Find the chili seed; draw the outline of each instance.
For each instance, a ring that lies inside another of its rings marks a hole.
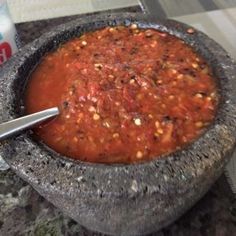
[[[197,63],[192,63],[192,67],[196,69],[197,68],[199,67]]]
[[[110,74],[109,76],[108,74],[108,78],[113,79],[115,78],[115,76]]]
[[[96,108],[94,106],[90,106],[88,110],[90,111],[88,112],[96,112]]]
[[[90,136],[88,136],[88,140],[91,142],[95,141],[94,140],[94,138]]]
[[[104,121],[103,124],[103,126],[107,127],[105,128],[110,128],[111,127],[109,122],[108,121]]]
[[[179,74],[177,77],[177,79],[182,79],[183,78],[183,74]]]
[[[95,68],[102,69],[103,65],[100,63],[96,63],[94,64]]]
[[[60,142],[63,138],[62,137],[58,137],[54,140],[57,142]]]
[[[78,138],[76,137],[74,137],[73,140],[74,142],[78,142]]]
[[[137,29],[137,24],[131,24],[130,28],[133,29]]]
[[[153,35],[152,31],[150,30],[146,30],[145,35],[147,38],[154,36]]]
[[[80,43],[84,46],[88,45],[87,44],[87,42],[85,41],[83,41]]]
[[[113,136],[113,138],[118,138],[119,136],[119,134],[118,133],[114,133]]]
[[[158,128],[157,131],[158,134],[163,134],[164,133],[163,130],[164,129]]]
[[[83,70],[81,71],[83,75],[87,74],[88,71],[87,68],[83,68],[85,69],[81,69]]]
[[[156,48],[157,42],[157,41],[154,41],[149,45],[154,48],[155,46]]]
[[[216,95],[213,91],[210,95],[213,99]]]
[[[143,153],[140,151],[139,150],[136,154],[136,156],[139,160],[140,159],[143,157]]]
[[[182,138],[183,142],[187,142],[187,139],[184,135]]]
[[[141,93],[137,95],[136,98],[138,100],[144,99],[143,98],[143,93],[142,95]]]
[[[162,37],[166,37],[167,35],[167,33],[162,32],[158,32],[158,34]]]
[[[200,93],[198,93],[194,96],[198,98],[203,98],[203,95]]]
[[[203,122],[199,121],[195,123],[195,126],[199,128],[201,128],[203,126]]]
[[[152,116],[154,115],[150,114],[147,116],[151,119],[154,117]]]
[[[175,69],[171,69],[171,73],[174,74],[178,73],[177,72],[177,70]]]
[[[171,100],[175,99],[174,98],[174,95],[170,95],[169,98]]]
[[[78,124],[79,124],[84,115],[82,114],[84,113],[79,113],[78,118],[76,122]]]
[[[141,119],[139,118],[135,118],[134,121],[135,125],[139,126],[143,123],[141,123]]]
[[[158,121],[155,122],[155,127],[158,129],[160,126],[160,122]]]
[[[112,26],[110,29],[109,27],[109,32],[114,32],[115,30]]]
[[[166,105],[165,104],[161,104],[161,107],[165,109],[166,107]]]
[[[134,78],[133,80],[132,78],[129,82],[130,84],[134,84],[135,82]]]
[[[99,120],[100,119],[100,115],[96,113],[93,115],[93,119],[95,120]]]
[[[189,28],[187,31],[187,33],[192,34],[195,32],[193,28]]]
[[[97,102],[97,98],[95,97],[91,97],[91,101],[95,103]]]

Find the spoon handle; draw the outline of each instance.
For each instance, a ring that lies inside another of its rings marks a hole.
[[[59,109],[56,107],[48,109],[42,111],[25,116],[19,118],[0,124],[0,141],[5,139],[19,132],[29,128],[46,120],[59,114]]]

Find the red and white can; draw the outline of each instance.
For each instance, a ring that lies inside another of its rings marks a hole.
[[[18,42],[16,30],[14,24],[11,19],[8,8],[7,3],[8,2],[4,0],[0,0],[0,65],[2,64],[10,58],[13,54],[17,52],[18,48]]]

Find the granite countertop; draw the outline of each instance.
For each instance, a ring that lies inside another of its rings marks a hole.
[[[41,236],[70,236],[75,235],[84,236],[101,235],[101,234],[91,232],[80,226],[76,222],[65,215],[42,197],[31,187],[17,176],[9,169],[4,171],[0,171],[0,235],[11,236],[17,235],[18,236],[24,235]],[[178,220],[174,223],[157,233],[153,234],[159,236],[180,236],[184,235],[199,236],[217,235],[224,236],[231,236],[236,235],[236,199],[229,186],[224,175],[222,175],[209,191],[197,204]],[[36,38],[51,27],[76,18],[77,16],[63,18],[18,24],[17,28],[22,44],[22,46]]]
[[[103,234],[90,232],[65,215],[42,197],[31,187],[17,176],[10,170],[0,171],[0,235],[11,236],[21,236],[25,235],[40,236],[98,236]],[[230,189],[224,176],[221,176],[209,191],[197,204],[178,220],[174,223],[157,233],[152,234],[158,236],[183,236],[187,235],[196,236],[231,236],[236,235],[236,201]]]

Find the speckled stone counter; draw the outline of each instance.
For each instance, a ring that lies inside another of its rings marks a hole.
[[[102,234],[90,232],[77,224],[74,220],[70,219],[39,195],[36,191],[14,174],[11,170],[0,171],[0,235],[9,236],[19,236],[23,235],[42,236],[77,236],[98,236]],[[162,236],[218,236],[232,236],[236,235],[236,200],[231,192],[224,176],[222,176],[209,191],[202,200],[201,200],[188,212],[173,224],[153,235]]]
[[[66,216],[43,198],[33,189],[26,183],[18,177],[10,170],[0,171],[0,235],[10,236],[17,235],[49,236],[74,235],[88,235],[102,235],[96,233],[90,232],[77,224],[76,222]],[[199,236],[213,235],[220,236],[231,236],[236,235],[236,198],[232,193],[224,176],[222,176],[209,191],[202,200],[199,201],[194,207],[178,220],[174,223],[161,231],[152,235],[186,236],[184,235]],[[76,18],[77,16],[20,24],[16,26],[22,43],[22,46],[45,32],[51,27]]]

